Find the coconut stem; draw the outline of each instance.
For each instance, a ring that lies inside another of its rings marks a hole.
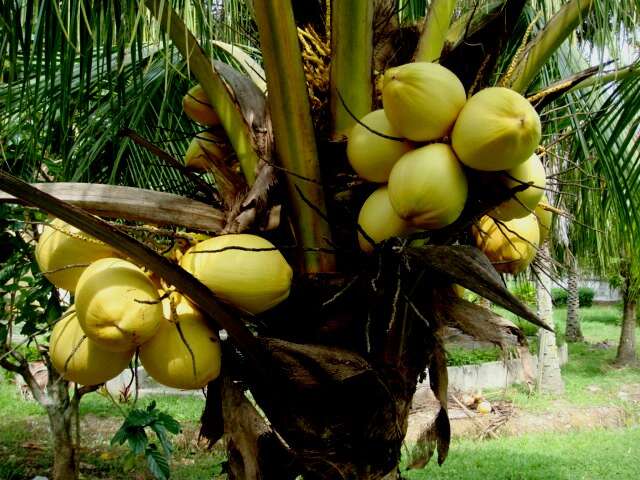
[[[315,249],[331,245],[331,233],[326,219],[324,194],[307,89],[297,32],[291,2],[286,0],[254,1],[255,18],[258,28],[268,86],[270,111],[274,129],[275,143],[280,163],[286,170],[295,173],[285,177],[289,192],[290,203],[293,211],[291,217],[300,250],[302,261],[301,269],[307,273],[330,272],[335,269],[335,261],[332,255]],[[300,180],[306,178],[312,181]]]
[[[356,119],[362,117],[371,111],[372,101],[373,17],[373,3],[369,0],[332,0],[331,47],[332,54],[331,63],[331,90],[330,103],[333,122],[332,137],[336,139],[344,139],[355,123]]]
[[[423,27],[415,57],[415,62],[437,62],[441,54],[455,8],[456,0],[431,0]]]

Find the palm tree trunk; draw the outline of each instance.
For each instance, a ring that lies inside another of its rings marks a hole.
[[[632,295],[631,288],[631,278],[627,269],[624,285],[623,298],[624,305],[623,318],[620,339],[616,359],[616,364],[621,365],[628,365],[637,362],[636,343],[636,333],[635,333],[637,313],[636,308],[636,298]]]
[[[567,312],[565,336],[567,342],[581,342],[585,340],[581,331],[579,312],[578,272],[575,259],[571,259],[568,281],[568,289]]]
[[[539,391],[547,393],[562,393],[564,390],[564,384],[561,375],[558,352],[555,333],[540,328],[539,333],[538,374],[537,387]],[[537,295],[538,315],[540,319],[546,322],[548,326],[553,326],[553,312],[551,292],[551,279],[545,272],[551,271],[550,254],[546,243],[538,252],[539,259],[542,266],[540,274],[537,279]]]

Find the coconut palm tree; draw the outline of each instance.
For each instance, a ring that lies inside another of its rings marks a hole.
[[[411,61],[438,62],[455,72],[469,93],[497,83],[525,94],[542,115],[548,132],[575,116],[570,99],[583,89],[602,90],[612,81],[635,76],[638,69],[572,68],[566,52],[592,44],[596,50],[636,21],[637,2],[551,1],[341,1],[114,1],[43,0],[2,3],[2,149],[11,153],[0,176],[1,189],[113,245],[173,285],[201,309],[216,327],[227,331],[223,379],[210,384],[202,433],[212,441],[226,433],[232,478],[324,478],[395,478],[408,412],[418,379],[428,370],[430,385],[442,405],[432,427],[422,435],[430,456],[437,449],[439,463],[447,457],[450,431],[447,414],[446,356],[439,333],[448,324],[506,347],[523,341],[513,325],[452,294],[451,283],[461,285],[535,323],[548,327],[507,291],[485,256],[469,245],[469,228],[478,218],[515,192],[472,182],[471,195],[459,220],[439,231],[384,242],[369,256],[357,253],[357,211],[371,188],[355,178],[345,159],[345,140],[357,120],[380,104],[377,79],[386,68]],[[87,212],[150,224],[169,225],[216,234],[251,231],[270,236],[297,271],[290,298],[272,311],[254,317],[219,303],[206,287],[150,247]],[[181,115],[180,101],[192,81],[201,84],[235,153],[231,163],[220,162],[201,178],[176,161],[197,129]],[[618,198],[627,198],[640,169],[638,161],[608,186]],[[26,185],[15,176],[33,182],[56,180],[109,184],[86,187],[86,183]],[[598,159],[609,172],[621,168],[620,159],[606,154]],[[637,97],[619,95],[611,101],[621,109],[637,105]],[[566,138],[584,135],[584,129],[573,128]],[[250,391],[260,411],[245,396]],[[112,184],[140,187],[132,191]]]
[[[585,268],[607,278],[613,277],[616,284],[621,287],[623,293],[624,313],[617,362],[623,364],[636,361],[634,305],[637,298],[638,264],[634,260],[638,246],[638,225],[636,217],[632,213],[639,203],[637,163],[640,153],[637,142],[638,111],[636,107],[626,108],[620,99],[638,95],[638,82],[628,78],[620,81],[615,88],[592,89],[589,85],[574,97],[575,102],[569,122],[580,133],[570,143],[565,145],[565,168],[573,170],[560,184],[562,208],[573,213],[569,217],[565,216],[554,246],[557,255],[574,258],[568,271],[570,277],[576,258],[580,258]],[[612,51],[620,52],[620,45],[629,45],[629,40],[623,35],[611,47]],[[605,158],[614,156],[623,160],[615,167]],[[568,317],[566,338],[570,337]],[[624,188],[610,188],[615,183]],[[598,158],[595,162],[585,161],[590,158]],[[577,328],[576,332],[578,341],[581,335]]]

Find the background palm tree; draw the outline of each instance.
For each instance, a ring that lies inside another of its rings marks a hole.
[[[208,202],[224,220],[223,231],[265,230],[281,205],[284,217],[270,234],[278,245],[294,247],[286,252],[297,271],[297,282],[287,303],[257,320],[221,307],[201,284],[136,241],[79,210],[38,193],[2,172],[0,187],[116,246],[181,290],[229,334],[232,345],[225,352],[226,378],[209,387],[204,432],[213,442],[221,431],[215,412],[221,410],[231,450],[231,469],[236,478],[257,477],[261,470],[279,478],[293,478],[303,470],[306,478],[378,478],[395,471],[411,399],[417,380],[428,368],[431,386],[443,407],[422,440],[438,448],[438,461],[445,460],[450,437],[446,408],[446,361],[438,331],[447,323],[503,345],[519,341],[510,329],[497,330],[489,312],[452,296],[451,283],[456,282],[534,322],[540,321],[505,289],[483,255],[466,246],[468,226],[510,192],[478,192],[454,226],[429,236],[425,247],[406,247],[390,241],[371,258],[354,255],[357,211],[369,188],[355,181],[344,157],[344,136],[356,120],[378,104],[375,79],[385,68],[415,59],[440,62],[455,72],[469,91],[500,83],[528,95],[545,120],[547,163],[556,151],[577,153],[576,168],[593,170],[606,180],[607,218],[626,224],[617,239],[636,238],[639,223],[634,211],[640,167],[628,120],[638,108],[637,65],[583,64],[586,51],[602,52],[637,25],[638,1],[446,1],[272,1],[88,2],[84,0],[2,2],[2,80],[0,92],[3,169],[30,181],[66,180],[111,183],[168,191]],[[185,174],[167,157],[179,157],[196,131],[179,109],[192,76],[200,83],[219,114],[244,179],[240,185],[221,167],[199,180]],[[594,108],[586,93],[607,96],[606,109],[586,121],[581,116]],[[242,393],[247,387],[285,442],[268,427]],[[595,122],[609,124],[610,135],[600,136]],[[247,75],[243,76],[213,60],[220,58]],[[585,230],[585,243],[596,234]],[[233,44],[227,49],[213,39]]]

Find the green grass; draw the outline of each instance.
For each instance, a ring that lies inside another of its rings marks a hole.
[[[566,391],[563,396],[545,395],[530,396],[523,387],[515,386],[506,390],[506,398],[511,399],[519,408],[534,411],[542,411],[557,408],[565,408],[567,403],[575,406],[616,405],[631,410],[635,416],[640,408],[632,403],[621,399],[618,395],[621,386],[625,384],[640,384],[640,368],[636,367],[617,368],[613,366],[620,329],[622,312],[620,308],[615,306],[596,306],[580,309],[581,327],[586,343],[568,343],[569,355],[569,362],[561,368]],[[566,308],[554,309],[554,321],[557,333],[563,341],[566,316]],[[640,327],[635,332],[640,339]],[[511,315],[501,311],[500,313],[506,316]],[[608,343],[608,347],[603,342]]]
[[[146,395],[139,397],[138,403],[143,406],[155,400],[159,409],[164,411],[172,416],[177,420],[181,422],[198,422],[203,409],[205,400],[202,395],[193,396],[191,395]],[[92,414],[101,417],[112,417],[120,415],[119,409],[115,408],[112,402],[109,398],[96,393],[85,396],[80,405],[81,414]]]
[[[1,379],[0,384],[0,417],[2,421],[0,428],[0,480],[28,480],[37,475],[47,476],[53,460],[49,441],[48,424],[45,411],[34,401],[25,401],[18,392],[16,386],[7,379]],[[83,430],[83,447],[81,456],[83,479],[121,478],[150,479],[143,459],[130,464],[125,460],[126,448],[120,447],[113,448],[109,446],[110,439],[117,429],[122,419],[120,410],[106,397],[93,393],[84,397],[81,403],[81,415],[89,420],[90,426]],[[139,398],[138,406],[143,407],[154,399],[160,408],[181,422],[184,433],[172,438],[175,448],[172,467],[172,478],[179,480],[210,478],[220,470],[219,465],[223,459],[219,453],[212,453],[197,443],[198,422],[204,405],[203,396],[166,396],[150,395]],[[125,410],[127,405],[120,405]]]
[[[640,431],[628,428],[614,431],[587,431],[564,434],[532,435],[481,442],[467,441],[454,441],[449,458],[442,468],[430,464],[425,470],[409,472],[407,478],[413,480],[430,478],[465,479],[553,479],[640,478],[640,462],[630,455],[640,446]],[[519,409],[535,412],[595,405],[616,405],[630,412],[629,419],[637,422],[640,418],[640,406],[621,399],[617,394],[623,384],[640,384],[640,368],[617,369],[612,366],[620,328],[621,310],[616,307],[596,307],[581,309],[582,329],[588,343],[569,344],[570,362],[562,368],[567,392],[561,396],[541,395],[529,396],[522,387],[513,387],[504,391],[484,393],[511,399]],[[0,416],[3,420],[0,430],[0,480],[18,480],[29,479],[38,474],[47,476],[52,460],[49,446],[46,416],[43,409],[33,401],[25,402],[18,394],[14,385],[0,379]],[[85,397],[80,405],[82,415],[96,418],[83,440],[82,469],[84,479],[133,478],[144,480],[150,478],[142,461],[129,465],[124,462],[125,448],[110,448],[109,440],[119,425],[121,413],[108,398],[94,393]],[[204,403],[203,396],[147,396],[139,398],[139,407],[155,399],[159,408],[178,418],[186,431],[175,440],[176,449],[172,466],[172,478],[178,480],[213,479],[223,458],[197,445],[197,425]],[[566,309],[558,309],[553,313],[558,332],[563,333]],[[594,348],[593,344],[606,341],[611,344],[612,348]],[[484,356],[481,351],[471,356]],[[459,356],[469,355],[458,352]]]
[[[144,406],[155,400],[159,409],[164,411],[180,422],[198,422],[204,406],[204,398],[201,394],[196,396],[188,395],[146,395],[139,397],[138,404]],[[35,401],[24,401],[19,394],[14,384],[7,380],[0,379],[0,418],[25,419],[40,416],[47,416],[44,411]],[[108,397],[96,393],[92,393],[85,396],[82,400],[80,406],[81,415],[89,414],[104,418],[118,417],[122,416],[121,412]],[[127,405],[120,405],[123,409],[127,409]]]
[[[433,461],[424,470],[406,472],[406,478],[410,480],[436,479],[463,480],[489,479],[494,480],[562,480],[635,479],[640,478],[640,462],[638,458],[638,447],[640,443],[640,428],[629,428],[620,430],[579,432],[563,434],[549,434],[527,435],[516,438],[503,438],[481,442],[465,440],[453,443],[447,461],[440,467]]]

